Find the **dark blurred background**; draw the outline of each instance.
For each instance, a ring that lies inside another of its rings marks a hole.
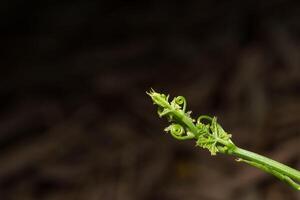
[[[240,146],[268,156],[300,169],[300,36],[300,6],[297,0],[249,1],[152,1],[146,2],[124,1],[29,1],[14,0],[0,2],[1,41],[0,118],[0,200],[155,200],[225,200],[229,199],[250,200],[261,200],[300,199],[300,194],[269,175],[246,165],[234,162],[234,158],[221,155],[212,158],[207,151],[195,147],[194,141],[181,142],[162,132],[167,122],[158,118],[155,107],[144,92],[152,87],[161,92],[187,96],[189,109],[193,111],[195,117],[200,114],[216,115],[225,129],[233,135],[233,140]]]

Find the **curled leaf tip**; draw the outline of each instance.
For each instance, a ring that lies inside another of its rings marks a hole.
[[[187,103],[185,97],[181,96],[174,97],[172,101],[169,101],[169,95],[162,94],[157,92],[152,88],[147,93],[151,98],[154,104],[158,105],[158,113],[159,117],[166,117],[171,124],[171,125],[166,128],[165,131],[170,133],[173,137],[180,140],[191,139],[196,139],[196,145],[209,150],[212,155],[216,155],[218,152],[223,151],[225,146],[229,146],[229,144],[233,144],[230,139],[231,135],[225,132],[222,128],[217,122],[217,118],[204,115],[199,116],[196,122],[191,116],[191,111],[186,111]]]

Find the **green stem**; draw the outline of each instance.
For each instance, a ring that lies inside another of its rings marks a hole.
[[[296,183],[292,181],[294,180],[300,183],[300,171],[299,171],[279,162],[253,152],[237,147],[229,142],[218,139],[218,142],[228,147],[229,151],[222,152],[224,153],[235,156],[241,159],[245,162],[251,165],[269,173],[286,182],[296,189],[300,190],[300,186]],[[173,112],[173,113],[176,119],[184,123],[196,137],[199,135],[197,128],[194,124],[193,121],[182,112]]]
[[[172,110],[172,112],[174,116],[177,120],[177,121],[181,122],[180,121],[186,125],[195,136],[196,138],[199,135],[197,127],[196,127],[191,118],[187,117],[183,112],[175,111],[177,110]]]
[[[264,170],[269,169],[269,171],[268,172],[276,176],[277,176],[278,172],[287,178],[290,178],[298,182],[300,182],[300,171],[299,171],[279,162],[253,152],[237,147],[234,148],[230,150],[232,151],[228,151],[227,154],[235,156],[244,160],[248,162],[245,163],[251,164],[251,165]],[[250,163],[256,163],[259,165],[253,165]],[[300,190],[299,184],[296,189]]]

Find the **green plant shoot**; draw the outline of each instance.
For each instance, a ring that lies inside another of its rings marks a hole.
[[[243,149],[234,144],[231,138],[233,137],[225,131],[217,121],[217,118],[204,115],[199,116],[196,120],[191,117],[191,111],[186,111],[187,104],[186,99],[182,96],[175,97],[170,101],[168,95],[158,93],[151,89],[151,91],[146,93],[151,97],[154,104],[158,105],[158,113],[159,117],[166,117],[171,124],[164,130],[170,133],[175,139],[182,140],[189,140],[193,139],[196,140],[196,146],[206,149],[214,156],[219,153],[235,156],[238,162],[243,162],[260,169],[275,176],[280,180],[286,183],[295,189],[300,190],[300,171],[299,171],[288,166],[266,157]]]

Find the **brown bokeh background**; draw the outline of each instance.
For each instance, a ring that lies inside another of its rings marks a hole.
[[[299,2],[290,0],[256,1],[186,1],[174,2],[152,1],[148,2],[120,1],[14,1],[1,2],[1,44],[2,51],[0,89],[0,200],[155,200],[225,200],[229,199],[248,200],[262,200],[300,199],[300,194],[269,175],[246,165],[234,162],[234,158],[221,155],[212,158],[207,151],[196,147],[193,141],[182,142],[174,140],[170,135],[162,133],[167,122],[158,118],[156,109],[144,92],[152,87],[161,92],[186,96],[194,117],[200,114],[216,115],[225,129],[232,134],[236,144],[247,149],[266,155],[300,169],[300,56],[299,36],[300,31]]]

